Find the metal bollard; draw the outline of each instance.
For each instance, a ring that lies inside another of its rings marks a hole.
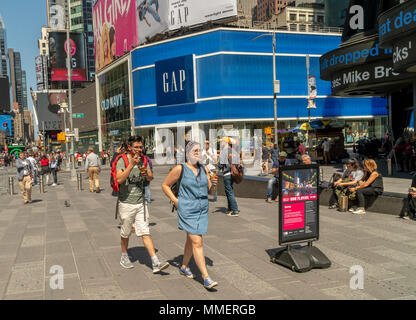
[[[12,197],[14,194],[14,177],[9,177],[9,193]]]
[[[45,193],[44,188],[44,177],[43,173],[40,177],[39,181],[39,185],[40,193]]]
[[[387,160],[388,172],[388,176],[392,176],[392,169],[391,158],[388,158]]]
[[[77,187],[78,191],[82,191],[82,175],[83,174],[79,173],[77,175]]]

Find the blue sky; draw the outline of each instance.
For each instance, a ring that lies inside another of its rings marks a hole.
[[[22,65],[22,69],[26,71],[27,78],[28,98],[28,103],[30,110],[33,110],[33,103],[30,94],[29,88],[31,87],[36,90],[35,58],[39,53],[37,41],[41,36],[41,27],[47,24],[46,0],[0,0],[0,11],[6,27],[7,37],[7,48],[11,48],[21,53]]]

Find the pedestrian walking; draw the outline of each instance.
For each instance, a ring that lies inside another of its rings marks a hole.
[[[31,197],[32,185],[32,177],[31,179],[32,171],[32,167],[29,160],[26,159],[24,152],[20,152],[17,160],[16,161],[17,176],[19,187],[21,191],[23,198],[24,204],[31,203],[32,201]]]
[[[330,158],[330,143],[327,138],[325,138],[323,144],[322,143],[324,158],[325,164],[330,164],[331,159]]]
[[[95,186],[95,191],[96,193],[100,193],[99,177],[100,170],[101,172],[100,160],[97,154],[95,154],[93,146],[88,148],[89,153],[87,157],[86,156],[85,170],[87,171],[89,178],[89,184],[90,192],[94,192],[94,184]]]
[[[203,151],[202,152],[202,162],[206,167],[209,171],[211,175],[215,174],[216,175],[218,170],[217,165],[218,157],[215,149],[211,147],[210,146],[210,142],[209,140],[205,140],[205,147]],[[213,196],[213,201],[216,202],[217,200],[217,189],[215,189],[215,192]]]
[[[231,140],[228,138],[226,141],[222,140],[223,147],[220,154],[220,161],[219,168],[223,173],[223,177],[225,193],[227,197],[228,206],[227,211],[227,215],[235,217],[239,216],[240,211],[239,211],[237,202],[235,198],[233,186],[234,181],[233,181],[231,173],[231,164],[240,164],[240,156],[238,152],[231,146]]]
[[[148,204],[152,202],[151,197],[150,185],[150,181],[148,181],[146,180],[144,185],[145,187],[145,198]],[[145,157],[151,171],[153,176],[153,168],[151,159],[145,154],[144,153],[144,157]]]
[[[260,172],[259,176],[267,176],[269,172],[269,160],[271,159],[271,155],[270,152],[265,143],[262,143],[262,151],[261,149],[262,154],[261,159],[262,157],[262,164],[261,162]]]
[[[27,159],[30,163],[32,167],[33,171],[32,170],[33,178],[33,185],[37,185],[37,180],[39,172],[39,169],[37,161],[33,152],[32,153],[31,152],[27,158]]]
[[[45,175],[46,176],[46,180],[47,181],[43,180],[45,184],[48,185],[49,179],[50,170],[49,165],[49,160],[44,152],[41,157],[40,163],[41,165],[41,179],[44,179]]]
[[[127,251],[130,236],[133,225],[137,236],[142,238],[143,243],[151,259],[152,263],[153,273],[157,273],[169,267],[169,262],[160,262],[156,254],[153,241],[149,229],[149,211],[144,196],[144,180],[151,181],[153,177],[152,173],[143,155],[143,145],[142,138],[134,136],[129,138],[128,143],[128,152],[127,156],[128,162],[128,166],[121,156],[117,162],[117,182],[119,185],[119,212],[122,223],[120,230],[122,254],[120,264],[125,268],[134,268],[128,256]]]
[[[287,158],[287,154],[285,151],[281,151],[283,152],[280,152],[278,160],[273,163],[272,170],[272,175],[273,175],[268,181],[266,195],[266,202],[268,203],[272,203],[273,187],[273,186],[278,184],[279,170],[280,165],[281,166],[285,166],[290,165],[293,163]],[[275,200],[277,203],[279,198],[279,197],[277,196]]]
[[[208,223],[208,211],[209,207],[208,196],[209,190],[212,195],[218,180],[215,176],[211,179],[208,169],[201,165],[201,147],[199,143],[190,141],[186,146],[186,160],[185,164],[178,165],[173,168],[163,183],[162,188],[165,193],[177,208],[178,216],[178,228],[186,232],[186,240],[182,264],[179,270],[180,274],[192,279],[194,276],[188,266],[191,257],[193,256],[204,281],[204,288],[210,289],[219,284],[209,277],[205,262],[202,236],[207,233]],[[171,188],[179,179],[182,173],[182,178],[179,185],[178,198],[173,193]]]
[[[56,186],[57,184],[57,175],[59,163],[59,161],[56,155],[52,154],[51,153],[51,157],[49,161],[50,172],[52,173],[53,178],[53,182],[52,186]]]

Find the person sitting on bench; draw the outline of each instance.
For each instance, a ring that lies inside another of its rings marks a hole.
[[[400,212],[400,217],[407,220],[416,220],[416,176],[414,177],[413,177],[411,186],[409,189],[409,191],[407,199],[405,199],[405,203],[401,213]],[[407,216],[406,214],[407,211]]]
[[[334,209],[338,208],[338,200],[341,195],[346,195],[348,188],[357,185],[362,178],[364,174],[363,170],[360,167],[358,160],[354,158],[352,158],[346,161],[346,169],[340,179],[334,182],[334,186],[332,190],[332,194],[329,203],[329,209]]]
[[[377,170],[377,166],[376,162],[372,159],[367,159],[363,161],[364,172],[365,171],[363,178],[359,181],[359,185],[356,187],[350,188],[351,193],[352,192],[356,191],[356,194],[358,202],[358,207],[355,211],[352,207],[350,210],[353,214],[357,214],[361,215],[365,214],[365,197],[376,197],[382,194],[384,189],[382,176]]]

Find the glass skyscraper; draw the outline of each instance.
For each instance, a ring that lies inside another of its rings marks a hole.
[[[8,74],[7,69],[7,47],[6,34],[6,30],[4,22],[0,13],[0,57],[1,61],[0,66],[0,75],[6,75]]]

